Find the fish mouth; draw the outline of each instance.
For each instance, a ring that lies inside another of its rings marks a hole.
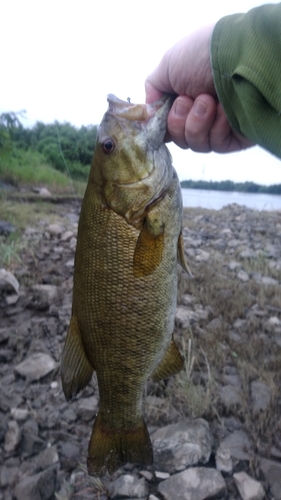
[[[116,118],[120,117],[132,121],[139,121],[144,122],[155,116],[157,114],[161,114],[161,118],[166,119],[174,99],[174,97],[168,94],[164,94],[160,99],[151,104],[134,104],[129,101],[124,101],[118,98],[114,94],[110,94],[106,97],[109,104],[108,111],[112,113]]]

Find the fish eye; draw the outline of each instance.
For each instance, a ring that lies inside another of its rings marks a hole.
[[[109,154],[113,152],[115,148],[115,143],[113,139],[112,138],[108,138],[102,143],[102,147],[103,151],[105,154]]]

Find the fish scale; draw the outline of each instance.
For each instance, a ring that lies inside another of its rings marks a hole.
[[[88,183],[82,204],[78,230],[75,263],[72,314],[62,358],[61,372],[63,388],[67,400],[73,398],[90,380],[94,369],[97,374],[100,398],[100,408],[94,423],[88,451],[88,470],[90,474],[104,474],[107,470],[111,472],[126,462],[151,464],[153,459],[152,446],[142,414],[142,395],[149,375],[157,381],[179,371],[182,367],[183,360],[173,340],[173,333],[177,291],[177,260],[187,270],[184,254],[181,230],[182,222],[182,202],[179,182],[164,141],[166,121],[171,102],[166,96],[153,105],[135,105],[109,96],[109,108],[100,126]]]

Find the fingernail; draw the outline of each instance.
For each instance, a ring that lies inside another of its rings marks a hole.
[[[201,117],[204,117],[206,115],[207,111],[207,107],[204,102],[203,102],[199,100],[194,102],[194,110],[197,115]]]
[[[189,107],[185,101],[186,100],[178,99],[175,101],[174,110],[175,115],[176,115],[181,118],[186,117],[190,110],[190,105]]]

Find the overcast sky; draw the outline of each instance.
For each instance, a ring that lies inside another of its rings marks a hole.
[[[1,62],[0,97],[0,112],[26,110],[27,118],[24,123],[30,126],[38,120],[48,123],[57,120],[61,122],[67,121],[78,126],[99,123],[107,107],[106,95],[112,93],[123,99],[130,97],[132,102],[144,102],[144,80],[159,62],[164,52],[179,39],[201,26],[215,21],[225,15],[237,12],[244,12],[262,3],[251,0],[203,0],[199,1],[179,0],[166,1],[144,0],[125,1],[121,0],[2,0],[0,8],[1,25],[0,30]],[[231,179],[235,181],[252,180],[264,184],[281,183],[281,164],[275,157],[257,147],[246,152],[224,155],[211,154],[205,155],[182,150],[172,145],[171,150],[180,179],[195,179],[216,180]]]

